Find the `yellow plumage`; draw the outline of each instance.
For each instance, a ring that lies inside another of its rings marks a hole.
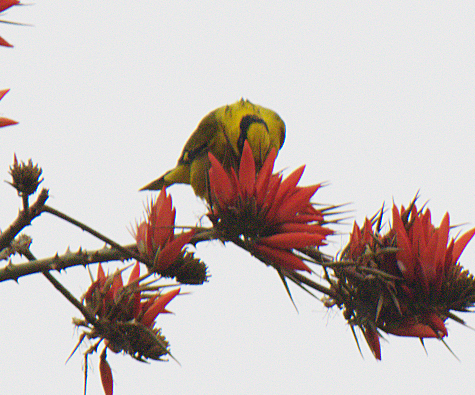
[[[177,183],[191,184],[196,195],[204,198],[207,196],[208,184],[207,185],[209,167],[208,152],[212,153],[226,168],[238,164],[242,153],[244,142],[247,138],[252,150],[258,169],[262,164],[273,146],[278,152],[284,143],[285,135],[285,125],[281,118],[274,111],[252,103],[247,100],[242,99],[235,103],[218,108],[203,118],[186,143],[175,168],[167,172],[159,178],[146,185],[140,190],[158,190],[165,186]]]

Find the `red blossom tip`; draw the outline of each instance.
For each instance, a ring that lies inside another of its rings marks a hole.
[[[18,124],[18,122],[4,117],[0,117],[0,127],[4,127]]]
[[[140,277],[140,265],[137,261],[133,268],[128,280],[127,285],[131,284],[134,281]]]
[[[239,181],[242,187],[242,191],[244,195],[244,198],[254,195],[255,187],[256,176],[256,172],[255,163],[252,151],[249,144],[247,140],[245,140],[239,171]]]
[[[318,246],[322,245],[322,241],[324,240],[325,236],[320,234],[303,232],[290,232],[286,233],[282,233],[262,238],[258,242],[272,248],[289,249],[297,249],[306,247],[311,246]]]
[[[273,265],[284,268],[290,270],[304,271],[311,272],[310,268],[299,258],[294,254],[290,251],[277,248],[268,247],[268,246],[260,244],[256,244],[254,247],[255,251],[267,258]]]
[[[6,94],[7,93],[8,93],[10,89],[2,89],[4,90],[0,90],[0,101]]]
[[[377,360],[381,360],[381,350],[379,336],[377,330],[370,327],[367,327],[363,328],[363,333],[368,345],[370,348],[374,356]]]
[[[14,46],[10,44],[5,40],[1,37],[0,38],[0,46],[8,47],[12,47]]]
[[[2,12],[11,7],[15,5],[19,5],[21,1],[17,0],[0,0],[0,12]]]
[[[195,232],[194,230],[184,233],[175,238],[172,242],[167,244],[159,253],[158,257],[155,263],[155,268],[159,273],[165,270],[171,265],[172,265],[184,246],[190,242]]]
[[[475,227],[464,234],[456,240],[453,248],[452,257],[452,263],[455,264],[458,260],[463,251],[475,234]]]
[[[159,296],[153,303],[146,311],[143,316],[141,320],[142,324],[148,327],[151,327],[153,323],[157,316],[161,313],[167,312],[165,309],[166,305],[176,296],[180,293],[180,287],[178,289],[171,291]]]

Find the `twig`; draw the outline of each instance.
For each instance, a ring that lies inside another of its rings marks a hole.
[[[111,239],[105,236],[93,229],[88,226],[61,212],[45,204],[42,209],[42,210],[58,217],[76,226],[89,233],[113,247],[117,250],[128,256],[129,258],[133,258],[146,264],[150,264],[144,260],[144,258],[140,256],[138,252],[131,251],[128,249],[115,242]]]
[[[93,314],[78,300],[48,271],[44,271],[43,274],[62,295],[76,307],[91,324],[95,325],[97,322],[97,320]],[[36,258],[30,250],[28,250],[23,253],[29,261],[36,261]]]
[[[47,258],[19,264],[10,264],[0,269],[0,282],[8,280],[13,280],[17,281],[20,277],[32,274],[53,270],[58,270],[80,265],[84,266],[89,264],[103,262],[118,260],[128,260],[132,254],[138,254],[135,244],[126,246],[121,247],[127,251],[127,254],[114,248],[105,248],[88,252],[81,250],[75,253],[68,251],[62,256],[57,255]]]
[[[0,233],[0,250],[1,250],[9,246],[12,240],[20,233],[22,229],[31,224],[31,221],[42,213],[43,209],[45,203],[48,198],[48,190],[43,188],[40,193],[34,204],[30,206],[27,210],[23,210],[19,212],[18,216],[10,226]]]

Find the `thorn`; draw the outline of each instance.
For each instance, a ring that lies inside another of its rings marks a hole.
[[[285,275],[282,272],[280,268],[276,268],[277,271],[283,283],[289,297],[297,312],[298,314],[298,309],[294,301],[287,283]]]
[[[460,362],[461,362],[461,361],[453,351],[448,345],[445,341],[445,340],[441,338],[442,339],[440,339],[452,355]]]
[[[78,342],[70,354],[65,362],[66,365],[67,363],[73,355],[77,350],[84,339],[86,335],[87,334],[83,333],[80,336],[80,337]],[[86,360],[86,364],[87,366],[87,362]]]
[[[425,348],[424,340],[423,338],[419,338],[420,341],[422,346],[423,347],[426,354],[426,356],[428,356],[428,352],[426,346]]]
[[[351,325],[350,327],[355,340],[357,345],[357,347],[362,358],[363,360],[364,358],[364,354],[363,356],[362,352],[356,333],[354,327],[354,325]],[[361,327],[360,329],[362,330]]]

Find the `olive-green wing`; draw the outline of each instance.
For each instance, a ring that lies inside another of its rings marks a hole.
[[[203,118],[184,146],[182,153],[178,161],[178,164],[189,164],[195,160],[195,159],[207,154],[210,148],[214,143],[219,127],[215,114],[216,110],[215,110]]]

